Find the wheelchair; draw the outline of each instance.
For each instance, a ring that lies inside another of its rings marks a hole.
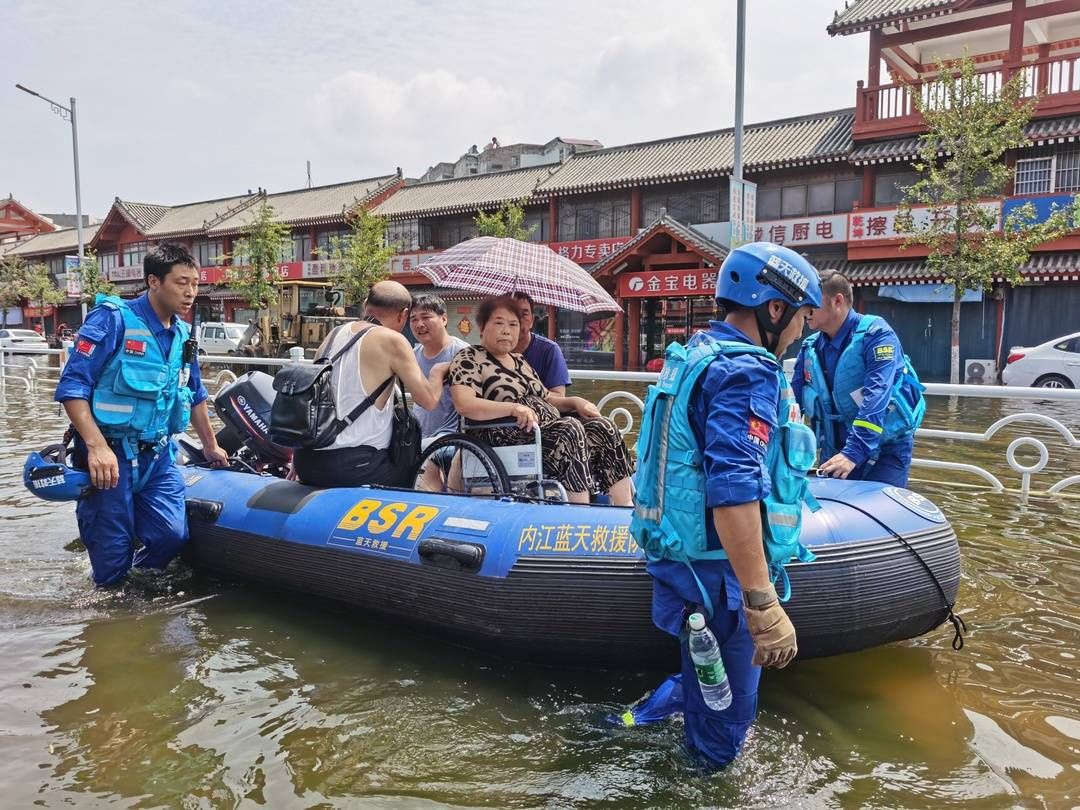
[[[445,435],[433,441],[422,451],[414,486],[416,490],[496,498],[511,497],[537,501],[568,502],[567,494],[562,484],[544,476],[540,427],[534,425],[532,443],[508,446],[494,447],[471,434],[470,430],[503,427],[517,427],[514,419],[476,420],[462,419],[462,432]]]

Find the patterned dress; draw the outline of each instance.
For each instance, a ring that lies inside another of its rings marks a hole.
[[[512,365],[504,365],[481,345],[461,350],[454,358],[448,372],[448,384],[466,386],[474,391],[478,397],[497,402],[511,402],[528,406],[536,412],[540,425],[545,475],[560,482],[568,492],[604,491],[633,472],[633,465],[622,437],[613,423],[604,417],[582,420],[572,416],[562,416],[556,407],[546,400],[548,391],[522,356],[516,353],[508,355]],[[526,444],[533,440],[531,433],[514,428],[489,428],[475,431],[493,447]]]

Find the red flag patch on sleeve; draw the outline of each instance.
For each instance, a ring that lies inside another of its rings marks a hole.
[[[78,341],[76,348],[77,353],[85,357],[90,358],[96,349],[96,344],[84,338]]]
[[[767,445],[769,440],[769,426],[767,422],[756,417],[750,416],[748,424],[748,436],[750,440],[762,446]]]
[[[132,339],[126,339],[124,348],[125,353],[140,356],[144,356],[146,352],[146,342]]]

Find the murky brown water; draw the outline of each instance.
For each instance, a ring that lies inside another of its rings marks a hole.
[[[945,628],[915,641],[839,658],[807,662],[763,679],[760,720],[739,760],[723,774],[701,775],[680,752],[681,729],[674,724],[612,732],[602,716],[656,684],[656,673],[586,673],[527,668],[405,635],[337,608],[216,581],[183,569],[110,595],[91,589],[85,554],[64,548],[76,535],[72,508],[38,502],[21,488],[18,471],[26,451],[57,439],[64,425],[46,394],[28,395],[9,387],[0,417],[0,804],[6,807],[48,806],[191,807],[684,806],[1069,807],[1080,805],[1080,596],[1080,502],[1035,498],[1023,509],[1015,494],[998,495],[955,485],[976,480],[949,473],[919,487],[947,512],[961,538],[965,569],[959,605],[971,629],[964,651],[952,652]],[[1019,405],[969,400],[953,410],[935,397],[928,425],[984,426]],[[939,444],[921,454],[998,464],[1013,433],[986,446]],[[1080,453],[1051,442],[1051,470],[1080,472]],[[1042,407],[1080,430],[1077,408]]]

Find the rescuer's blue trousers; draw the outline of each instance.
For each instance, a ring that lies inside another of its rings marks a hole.
[[[163,569],[179,552],[187,537],[184,482],[169,446],[157,455],[152,447],[139,453],[137,469],[124,457],[119,445],[112,445],[118,459],[119,483],[114,489],[93,491],[77,503],[76,514],[81,538],[89,554],[95,583],[102,586],[120,583],[133,567]],[[142,480],[142,487],[136,493],[134,483],[138,479]],[[135,538],[142,544],[135,552]]]
[[[908,437],[900,441],[882,445],[877,460],[872,462],[868,461],[856,467],[849,476],[849,480],[860,480],[875,481],[900,487],[906,487],[912,458],[914,437]]]
[[[689,653],[686,638],[681,641],[683,711],[686,742],[692,753],[702,756],[711,764],[723,766],[732,761],[738,753],[756,716],[760,668],[752,664],[754,646],[747,627],[737,579],[727,561],[694,562],[694,570],[714,601],[715,613],[707,624],[717,639],[733,696],[732,704],[724,711],[713,711],[705,705]],[[654,581],[652,610],[654,623],[662,630],[680,637],[684,635],[686,613],[701,601],[700,590],[685,563],[662,560],[647,564]]]

